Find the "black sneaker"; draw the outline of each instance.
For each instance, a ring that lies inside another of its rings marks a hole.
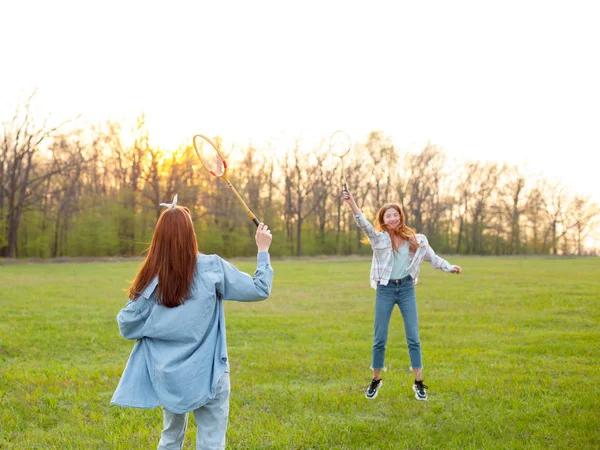
[[[414,383],[412,388],[415,393],[415,398],[418,400],[423,400],[423,401],[427,400],[426,388],[428,390],[428,386],[424,385],[422,380],[420,381],[416,381],[415,379],[415,383]]]
[[[382,384],[382,379],[377,380],[373,379],[370,383],[370,384],[365,393],[366,398],[371,399],[373,399],[377,397],[379,389],[381,388]]]

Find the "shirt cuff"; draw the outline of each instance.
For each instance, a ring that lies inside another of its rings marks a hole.
[[[260,263],[269,264],[270,262],[270,256],[269,252],[258,252],[257,257],[257,264],[262,264]]]

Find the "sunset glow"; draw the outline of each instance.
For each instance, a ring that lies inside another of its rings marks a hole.
[[[478,160],[506,162],[532,174],[559,181],[573,192],[600,201],[597,166],[591,159],[600,151],[600,83],[600,67],[595,56],[600,35],[593,3],[504,2],[493,4],[469,1],[447,3],[382,1],[369,4],[350,2],[305,2],[295,5],[272,1],[217,3],[172,2],[166,7],[139,1],[98,3],[93,9],[85,3],[61,0],[54,2],[31,1],[13,2],[3,7],[3,17],[28,18],[28,31],[23,33],[21,20],[6,20],[0,30],[0,39],[7,43],[4,56],[12,70],[1,72],[0,115],[8,121],[23,94],[39,88],[36,104],[40,111],[58,121],[81,115],[81,122],[98,123],[111,119],[132,124],[143,111],[152,142],[169,155],[179,147],[191,144],[191,137],[197,133],[223,137],[232,147],[252,144],[265,151],[276,151],[282,141],[300,138],[309,145],[317,145],[337,129],[344,129],[356,140],[364,140],[371,130],[382,130],[402,152],[420,149],[429,141],[443,149],[452,161]]]

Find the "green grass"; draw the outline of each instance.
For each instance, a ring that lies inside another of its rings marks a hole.
[[[417,292],[426,383],[430,386],[428,402],[416,402],[410,387],[412,380],[400,313],[395,309],[390,329],[384,385],[376,401],[364,399],[364,390],[369,381],[374,293],[368,286],[369,260],[276,260],[273,294],[267,301],[250,304],[226,303],[226,311],[232,388],[231,409],[227,438],[230,449],[567,449],[600,449],[600,327],[600,259],[456,257],[450,260],[464,267],[461,276],[445,274],[423,265]],[[156,449],[162,423],[162,411],[112,407],[108,405],[133,344],[119,336],[115,316],[125,302],[125,290],[141,262],[0,265],[0,449]],[[195,449],[195,423],[191,418],[184,449]],[[252,273],[254,263],[240,260],[237,266]]]

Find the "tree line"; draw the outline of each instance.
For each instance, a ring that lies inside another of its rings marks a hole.
[[[180,203],[192,210],[200,249],[205,253],[218,253],[227,257],[252,255],[254,226],[226,184],[203,171],[190,143],[169,151],[153,145],[142,114],[130,131],[114,121],[78,129],[66,124],[51,126],[33,116],[30,98],[19,106],[11,119],[3,123],[0,147],[0,258],[84,256],[96,257],[139,255],[148,245],[163,202],[170,202],[176,192]],[[518,168],[479,160],[450,167],[442,150],[431,142],[418,151],[409,153],[397,148],[385,133],[373,130],[344,160],[346,180],[359,206],[371,220],[380,206],[390,201],[402,204],[409,226],[426,235],[438,253],[493,255],[538,254],[583,255],[585,239],[597,229],[599,208],[587,197],[570,193],[564,186],[541,179],[529,180]],[[348,208],[341,203],[341,176],[338,159],[329,155],[326,142],[308,143],[299,138],[284,148],[257,148],[251,145],[223,149],[228,156],[230,179],[255,214],[272,228],[274,236],[271,252],[277,256],[369,254],[370,248],[361,243],[361,235]]]

